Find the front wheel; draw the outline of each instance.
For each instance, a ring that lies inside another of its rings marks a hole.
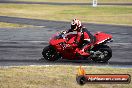
[[[95,62],[100,62],[104,63],[108,62],[108,61],[112,56],[112,51],[110,47],[106,45],[102,45],[102,46],[95,47],[94,49],[94,53],[91,57],[91,59]]]
[[[42,54],[45,59],[45,60],[50,61],[55,61],[59,59],[59,55],[58,54],[54,48],[53,46],[49,45],[50,46],[45,47],[42,52]]]

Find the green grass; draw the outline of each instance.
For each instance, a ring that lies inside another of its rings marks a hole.
[[[0,15],[3,16],[7,16],[20,17],[29,18],[40,19],[51,20],[70,21],[74,18],[78,18],[78,19],[82,20],[82,22],[93,23],[97,23],[114,24],[119,24],[128,25],[132,25],[132,6],[100,6],[96,8],[89,6],[65,6],[47,5],[29,5],[23,4],[25,5],[11,4],[0,4]]]
[[[12,23],[0,22],[0,28],[14,28],[27,27],[34,27],[31,25],[19,24]]]
[[[29,2],[27,1],[40,2],[64,2],[71,3],[69,2],[82,3],[89,3],[93,1],[91,0],[14,0],[17,1],[24,1]],[[98,2],[103,3],[130,3],[131,2],[132,4],[132,0],[98,0]]]
[[[46,66],[48,67],[42,66],[35,66],[31,67],[25,66],[21,66],[23,67],[8,67],[10,68],[2,67],[0,69],[0,84],[1,88],[80,88],[80,84],[79,86],[76,82],[76,75],[79,67],[71,66]],[[86,66],[88,67],[83,67],[86,71],[87,74],[128,74],[132,75],[132,68],[114,68],[108,67],[106,66],[105,68],[101,67],[91,66]],[[132,83],[128,84],[87,84],[81,87],[84,88],[130,88],[132,85]]]

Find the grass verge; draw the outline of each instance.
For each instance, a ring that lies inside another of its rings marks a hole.
[[[29,18],[40,19],[51,20],[70,21],[74,18],[78,18],[79,19],[83,21],[81,22],[101,23],[110,24],[117,24],[132,25],[132,6],[100,6],[96,8],[94,8],[90,6],[69,6],[61,5],[63,6],[49,5],[32,5],[26,4],[22,5],[14,4],[0,4],[0,15],[3,16],[7,16],[20,17]]]
[[[30,66],[14,67],[8,67],[10,68],[2,67],[0,69],[0,84],[1,88],[80,88],[80,85],[77,84],[75,78],[76,80],[76,75],[79,67],[75,66],[66,66],[62,65],[64,66],[36,66],[28,67]],[[86,66],[88,67],[83,67],[86,71],[87,74],[128,74],[132,75],[132,68],[116,68],[108,67],[106,66],[105,68],[101,67],[91,66]],[[84,88],[130,88],[132,85],[132,83],[128,84],[87,84],[81,87]]]
[[[0,22],[0,28],[18,28],[23,27],[21,28],[26,27],[34,27],[31,25],[19,24],[12,23]]]

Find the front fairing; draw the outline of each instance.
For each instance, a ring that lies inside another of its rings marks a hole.
[[[58,33],[56,34],[50,39],[49,44],[54,45],[56,45],[62,42],[66,42],[65,37],[64,39],[64,35]]]
[[[56,39],[51,39],[49,43],[52,45],[56,45],[62,42],[66,42],[65,39],[58,39],[54,40]]]

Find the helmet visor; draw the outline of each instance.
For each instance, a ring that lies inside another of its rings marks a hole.
[[[71,29],[75,29],[77,25],[71,25]]]

